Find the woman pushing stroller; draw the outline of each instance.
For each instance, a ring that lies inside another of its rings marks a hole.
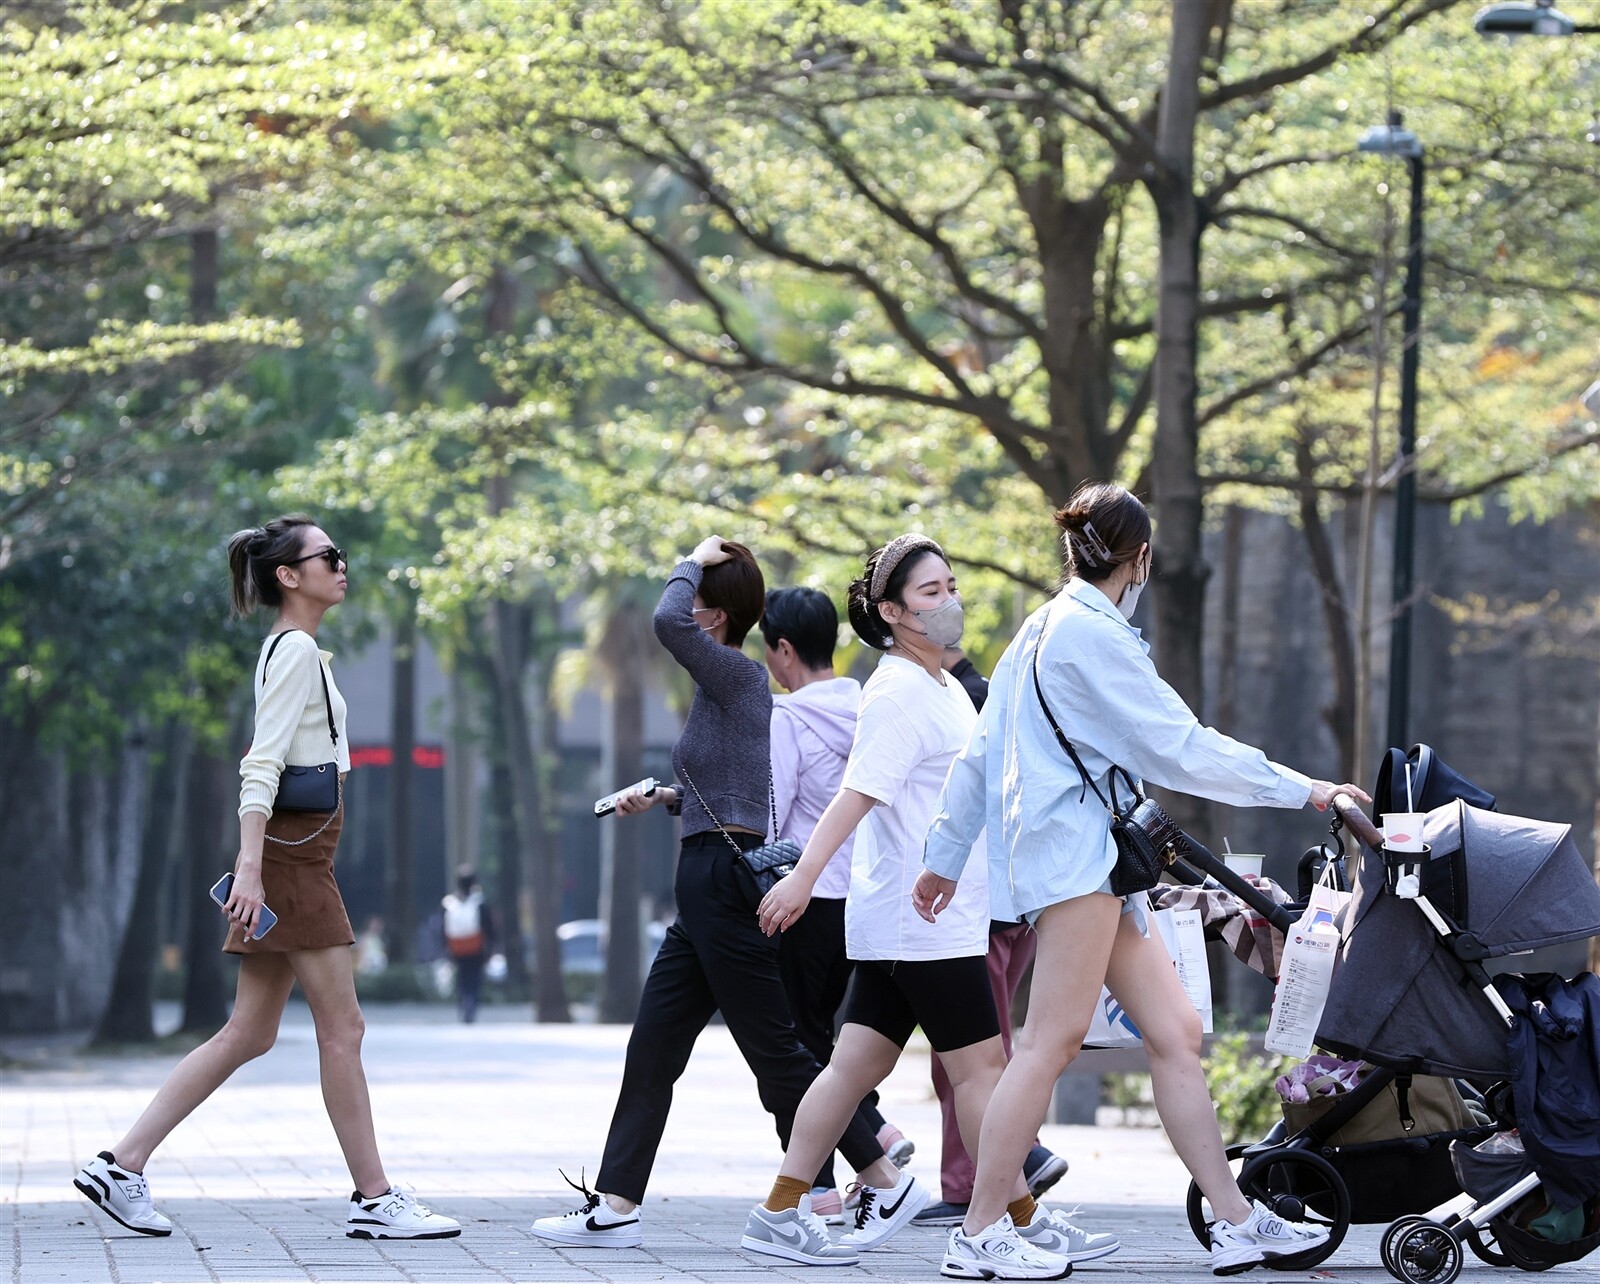
[[[988,878],[996,913],[1031,923],[1038,936],[1036,977],[1073,978],[1073,985],[1035,985],[1024,1027],[984,1116],[972,1199],[964,1225],[952,1229],[942,1273],[956,1278],[1056,1278],[1061,1260],[1019,1239],[1007,1211],[1013,1180],[1045,1114],[1055,1081],[1080,1050],[1103,982],[1143,1032],[1157,1108],[1170,1140],[1217,1215],[1210,1232],[1212,1271],[1224,1275],[1308,1251],[1327,1238],[1322,1229],[1284,1221],[1240,1192],[1229,1167],[1201,1065],[1202,1031],[1159,936],[1149,931],[1146,896],[1114,897],[1110,877],[1117,858],[1108,809],[1113,770],[1234,806],[1325,807],[1337,791],[1368,800],[1359,788],[1310,779],[1202,725],[1155,670],[1130,616],[1151,572],[1150,519],[1141,501],[1119,486],[1084,485],[1058,513],[1067,578],[1060,592],[1030,617],[997,666],[985,712],[946,781],[912,898],[917,911],[930,922],[951,903],[974,843],[987,824]],[[1052,716],[1083,768],[1064,752],[1051,725]]]

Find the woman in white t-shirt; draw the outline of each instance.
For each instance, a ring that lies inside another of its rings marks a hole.
[[[854,1264],[859,1250],[878,1247],[928,1203],[929,1191],[884,1159],[858,1175],[861,1196],[854,1229],[834,1246],[808,1205],[811,1179],[838,1141],[858,1103],[892,1071],[912,1031],[920,1024],[951,1076],[962,1134],[973,1147],[990,1094],[1004,1069],[1005,1055],[985,963],[989,918],[987,885],[967,883],[934,925],[914,911],[909,895],[921,870],[924,841],[949,764],[965,744],[978,716],[962,685],[942,669],[943,649],[961,638],[962,606],[954,576],[938,544],[909,533],[874,553],[849,591],[850,622],[864,642],[885,653],[863,691],[854,740],[839,791],[823,813],[794,872],[768,892],[757,913],[767,935],[789,928],[805,912],[817,880],[838,848],[866,820],[868,840],[855,843],[845,917],[847,954],[856,965],[840,1016],[842,1026],[833,1057],[800,1104],[788,1150],[769,1199],[751,1211],[741,1246],[751,1251],[805,1264]],[[1018,1216],[1025,1221],[1033,1206],[1018,1172],[1014,1191]]]

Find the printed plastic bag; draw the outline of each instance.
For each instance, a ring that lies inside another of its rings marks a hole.
[[[1201,912],[1194,910],[1151,910],[1149,915],[1153,925],[1160,933],[1173,960],[1185,992],[1201,1017],[1203,1031],[1211,1032],[1213,1019],[1211,989]],[[1132,1018],[1103,987],[1083,1046],[1095,1048],[1133,1047],[1142,1046],[1142,1037]]]
[[[1287,934],[1269,1027],[1263,1044],[1266,1050],[1304,1058],[1311,1052],[1331,986],[1341,936],[1336,921],[1352,898],[1350,893],[1337,890],[1331,881],[1335,865],[1330,861],[1313,890],[1306,910]]]

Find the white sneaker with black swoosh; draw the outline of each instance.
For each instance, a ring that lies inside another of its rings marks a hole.
[[[930,1200],[930,1192],[911,1176],[903,1172],[896,1187],[885,1189],[862,1185],[860,1195],[860,1204],[855,1216],[855,1228],[841,1239],[840,1244],[862,1252],[879,1247],[913,1219]]]
[[[569,1184],[586,1196],[585,1203],[569,1213],[537,1219],[530,1228],[532,1235],[550,1242],[564,1245],[610,1248],[634,1248],[643,1243],[638,1209],[626,1214],[615,1212],[598,1192],[590,1191],[584,1183],[572,1183],[566,1178]]]
[[[830,1243],[823,1220],[811,1210],[810,1196],[803,1196],[799,1207],[774,1212],[759,1204],[751,1210],[740,1246],[747,1251],[778,1258],[800,1265],[850,1266],[859,1264],[860,1258],[854,1249]]]

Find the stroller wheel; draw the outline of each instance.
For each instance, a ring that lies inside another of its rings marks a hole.
[[[1463,1232],[1462,1237],[1464,1242],[1479,1259],[1492,1266],[1511,1269],[1517,1265],[1502,1249],[1491,1226],[1478,1229],[1468,1226]]]
[[[1404,1227],[1394,1237],[1389,1249],[1392,1260],[1391,1274],[1408,1284],[1453,1284],[1461,1272],[1463,1264],[1462,1242],[1450,1229],[1433,1223],[1425,1222]]]
[[[1202,1247],[1210,1249],[1209,1224],[1212,1218],[1201,1191],[1197,1184],[1190,1180],[1186,1202],[1187,1217],[1192,1232]],[[1226,1146],[1225,1154],[1236,1177],[1247,1145],[1242,1143]]]
[[[1400,1235],[1413,1226],[1426,1223],[1428,1219],[1416,1214],[1408,1214],[1397,1219],[1386,1228],[1380,1240],[1380,1257],[1385,1268],[1393,1276],[1403,1279],[1393,1257],[1393,1248]]]
[[[1300,1147],[1288,1146],[1250,1156],[1239,1174],[1239,1186],[1246,1198],[1260,1201],[1282,1219],[1322,1227],[1328,1231],[1328,1239],[1309,1252],[1276,1259],[1267,1264],[1271,1269],[1306,1270],[1324,1261],[1338,1249],[1351,1224],[1349,1191],[1337,1170],[1321,1155]]]

